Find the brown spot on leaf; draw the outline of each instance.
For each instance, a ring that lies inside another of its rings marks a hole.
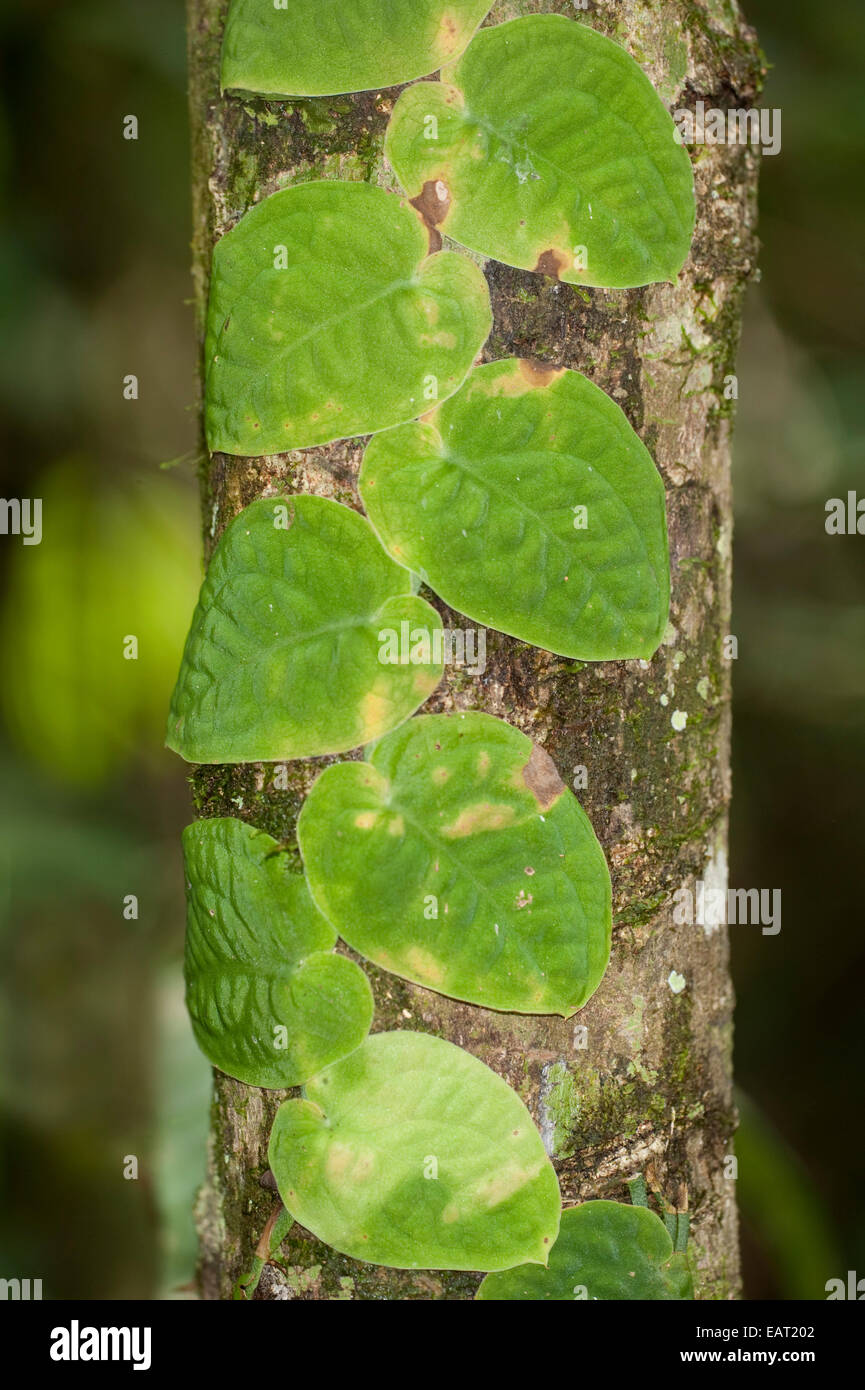
[[[453,15],[446,13],[441,20],[438,33],[438,51],[442,56],[449,57],[457,51],[462,41],[460,30],[457,21]]]
[[[565,369],[554,367],[547,363],[531,359],[519,359],[518,363],[520,374],[532,389],[542,389],[549,386],[564,374]]]
[[[449,190],[445,182],[441,178],[425,181],[420,194],[408,201],[418,214],[429,233],[429,250],[431,255],[442,248],[442,237],[437,227],[445,221],[451,206],[451,198]]]
[[[560,279],[562,273],[571,266],[570,258],[564,253],[554,248],[550,248],[541,253],[534,268],[535,272],[556,279]]]
[[[528,763],[522,768],[522,779],[535,798],[541,811],[548,811],[564,790],[564,785],[549,754],[538,745],[534,745]]]
[[[551,385],[562,375],[566,369],[553,366],[548,363],[535,360],[510,358],[494,365],[501,370],[490,374],[482,372],[476,375],[464,389],[471,394],[514,397],[522,395],[531,390],[542,389]]]

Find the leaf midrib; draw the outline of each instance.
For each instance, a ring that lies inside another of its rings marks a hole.
[[[460,114],[465,124],[472,123],[494,138],[503,146],[520,150],[534,162],[539,163],[555,173],[565,185],[576,187],[581,199],[588,205],[584,189],[576,175],[563,169],[550,158],[530,145],[527,141],[504,133],[495,126],[490,118],[476,114],[466,104]],[[663,186],[681,234],[685,236],[687,228],[682,224],[678,207],[663,172],[648,151],[637,127],[630,123],[618,113],[614,113],[616,121],[639,136],[644,152],[644,156],[654,169]],[[628,230],[636,243],[648,257],[653,270],[666,272],[666,267],[659,264],[656,253],[636,232],[629,223]],[[601,193],[591,197],[606,215],[621,226],[622,216],[611,209]],[[460,88],[464,103],[466,99],[465,89]],[[589,97],[598,105],[597,101],[587,92],[582,93]]]
[[[533,518],[542,534],[568,559],[574,554],[563,539],[551,530],[542,515],[526,504],[517,494],[473,467],[464,455],[448,451],[440,455],[440,461],[461,470],[471,477],[483,488],[503,498],[507,505]],[[601,470],[592,466],[591,471],[612,496],[617,498],[626,516],[644,559],[655,581],[659,597],[663,589],[642,528],[636,522],[630,508],[620,492]],[[584,608],[592,593],[599,593],[594,570],[578,557],[577,561],[587,580],[588,589],[579,609]],[[590,468],[586,461],[576,455],[558,452],[555,457],[568,459],[586,469]],[[520,456],[527,460],[534,458],[540,462],[548,458],[544,452],[528,450]],[[513,466],[522,466],[517,461]]]

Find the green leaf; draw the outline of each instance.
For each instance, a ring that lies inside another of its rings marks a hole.
[[[601,980],[610,955],[611,885],[604,856],[587,818],[572,793],[563,786],[550,757],[520,731],[489,715],[473,712],[459,716],[423,715],[377,743],[365,763],[345,763],[326,768],[313,786],[299,817],[298,836],[314,900],[347,942],[358,952],[391,972],[447,995],[496,1009],[568,1015],[584,1005]]]
[[[429,604],[410,592],[411,575],[385,555],[366,519],[330,499],[303,495],[257,500],[235,518],[222,537],[211,560],[194,615],[172,701],[166,743],[183,757],[199,763],[270,761],[345,751],[365,743],[403,722],[430,695],[442,676],[442,661],[413,665],[383,665],[381,634],[406,623],[431,636],[440,628],[439,616]],[[434,656],[434,638],[425,655]]]
[[[491,315],[488,290],[482,273],[467,256],[445,252],[429,255],[429,235],[416,212],[397,196],[365,183],[322,181],[286,188],[257,204],[215,247],[206,336],[206,430],[210,450],[246,456],[280,453],[371,432],[405,422],[458,389],[490,331]]]
[[[368,1262],[399,1268],[500,1270],[519,1260],[545,1261],[558,1231],[560,1198],[557,1179],[526,1107],[507,1083],[469,1053],[437,1037],[407,1031],[372,1035],[354,1054],[310,1080],[303,1099],[284,1102],[276,1115],[268,1157],[284,1205],[306,1229],[340,1252]]]
[[[430,74],[462,51],[491,6],[491,0],[347,0],[285,0],[278,6],[275,0],[232,0],[224,36],[221,77],[223,89],[237,89],[277,96],[334,95],[390,86]]]
[[[693,1284],[685,1254],[674,1254],[672,1242],[661,1220],[651,1210],[608,1201],[590,1201],[562,1212],[560,1232],[545,1270],[528,1264],[485,1278],[476,1297],[483,1301],[545,1300],[561,1301],[606,1300],[693,1300]]]
[[[664,485],[650,456],[618,406],[582,375],[511,359],[476,368],[458,394],[421,420],[377,435],[367,447],[360,478],[361,495],[370,518],[393,558],[417,572],[449,605],[473,619],[561,655],[590,661],[651,656],[660,644],[667,621],[670,593]]]
[[[256,1087],[283,1088],[303,1083],[314,1073],[354,1051],[365,1039],[374,1015],[372,993],[364,972],[352,961],[333,952],[337,935],[314,905],[303,877],[287,872],[277,840],[233,818],[200,820],[187,827],[183,835],[187,893],[185,968],[188,1007],[196,1039],[209,1060],[227,1074]]]
[[[693,178],[688,154],[676,140],[675,125],[647,77],[622,47],[586,26],[558,15],[534,15],[480,31],[461,59],[442,73],[442,81],[407,88],[396,103],[386,138],[386,152],[402,184],[439,230],[466,246],[509,264],[588,286],[625,287],[675,279],[687,256],[695,223]]]

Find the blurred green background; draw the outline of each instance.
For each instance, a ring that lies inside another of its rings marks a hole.
[[[182,1296],[195,1267],[192,1201],[203,1170],[210,1072],[192,1044],[182,1002],[182,893],[177,844],[190,807],[182,767],[161,749],[164,714],[199,578],[194,361],[191,309],[183,0],[8,0],[0,15],[3,75],[0,115],[0,288],[6,321],[0,368],[0,496],[44,498],[44,544],[0,546],[3,676],[0,697],[0,1034],[0,1273],[43,1279],[46,1298]],[[783,152],[762,165],[762,283],[750,293],[742,353],[736,446],[735,717],[731,883],[783,889],[783,930],[778,938],[733,928],[738,1081],[743,1091],[739,1189],[748,1298],[823,1298],[826,1279],[865,1268],[865,1200],[862,1193],[861,792],[865,770],[865,538],[826,536],[824,502],[857,487],[865,438],[863,203],[865,21],[860,0],[819,7],[807,0],[749,0],[747,10],[773,68],[760,104],[783,109]],[[122,140],[123,116],[138,115],[142,139]],[[139,377],[139,400],[124,400],[123,377]],[[126,636],[138,637],[138,662],[122,659]]]

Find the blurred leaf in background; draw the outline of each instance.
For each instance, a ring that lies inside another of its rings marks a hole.
[[[201,575],[193,540],[198,530],[193,497],[163,472],[146,486],[130,487],[129,481],[104,482],[80,459],[67,459],[33,481],[33,495],[42,497],[42,544],[17,547],[10,559],[2,626],[5,677],[1,695],[9,733],[19,750],[59,779],[92,787],[104,781],[137,756],[150,757],[161,747],[167,709]],[[124,654],[136,649],[135,660]]]
[[[190,1281],[194,1265],[191,1199],[204,1168],[209,1070],[178,1023],[184,914],[179,834],[190,813],[184,770],[162,747],[165,713],[201,574],[197,483],[192,468],[161,471],[160,462],[195,451],[196,350],[189,298],[189,184],[184,0],[8,0],[0,9],[0,283],[5,329],[0,346],[0,496],[43,499],[43,540],[35,547],[5,536],[0,547],[2,673],[0,683],[0,960],[3,1061],[0,1101],[0,1250],[5,1268],[45,1281],[46,1298],[151,1297]],[[172,1008],[165,1011],[165,971],[177,972]],[[138,636],[138,661],[122,659],[126,635]],[[138,140],[122,138],[127,113],[138,117]],[[138,398],[123,393],[129,374],[138,378]],[[128,1155],[137,1158],[138,1177],[124,1177]]]

